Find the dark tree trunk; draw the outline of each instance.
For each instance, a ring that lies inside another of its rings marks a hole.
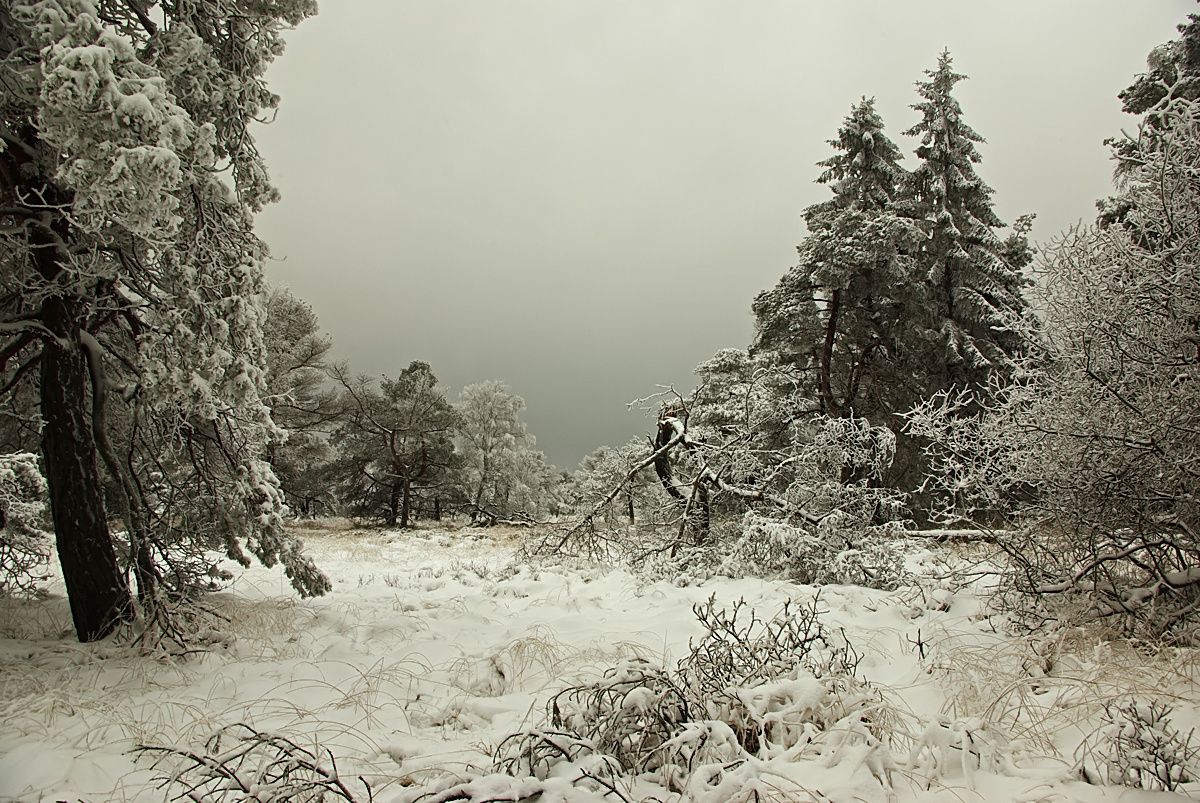
[[[396,526],[397,522],[400,504],[401,484],[399,480],[394,480],[391,485],[391,490],[389,502],[385,518],[385,525],[391,527]]]
[[[80,343],[73,303],[63,298],[50,298],[43,305],[43,323],[67,342],[45,341],[41,365],[42,446],[58,553],[77,636],[81,642],[89,642],[109,636],[118,623],[133,617],[132,601],[126,579],[120,571],[106,519],[88,402],[86,358]]]
[[[825,336],[822,348],[820,366],[819,381],[822,412],[832,416],[841,416],[841,411],[834,398],[832,387],[832,361],[842,292],[840,288],[833,290],[829,305]]]
[[[440,523],[441,519],[441,514],[440,497],[435,497],[433,503],[433,510],[434,520]]]
[[[401,528],[408,528],[410,523],[411,503],[411,482],[406,479],[403,483],[402,499],[401,518],[400,524]]]
[[[660,482],[669,495],[680,502],[688,513],[688,518],[695,528],[694,543],[701,546],[709,537],[711,522],[709,492],[705,479],[697,479],[695,489],[695,498],[698,503],[698,510],[688,510],[691,498],[677,487],[673,478],[673,470],[669,451],[655,459],[653,465]],[[654,442],[656,451],[667,445],[674,436],[674,429],[667,421],[660,421],[657,436]]]
[[[631,525],[635,524],[635,516],[634,501],[632,493],[626,493],[627,503],[627,509],[628,523]]]

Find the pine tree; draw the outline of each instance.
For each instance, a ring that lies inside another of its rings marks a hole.
[[[1123,105],[1123,111],[1130,114],[1146,114],[1168,96],[1189,100],[1200,99],[1200,15],[1190,14],[1187,23],[1176,26],[1182,36],[1179,40],[1173,40],[1152,50],[1147,59],[1149,69],[1147,73],[1138,76],[1133,84],[1117,94]],[[1152,125],[1161,125],[1162,118],[1151,115],[1146,122]]]
[[[267,312],[263,327],[264,344],[266,349],[268,401],[273,419],[286,433],[286,439],[272,441],[267,455],[291,509],[303,517],[316,515],[320,506],[332,509],[327,471],[333,456],[328,434],[337,424],[339,408],[335,392],[322,388],[328,378],[327,356],[332,344],[331,338],[321,332],[317,317],[310,306],[284,288],[273,288],[267,299]]]
[[[332,373],[342,386],[342,404],[345,420],[335,432],[333,440],[340,453],[334,470],[341,475],[343,493],[360,513],[382,512],[386,526],[409,527],[415,499],[422,492],[439,487],[455,463],[451,438],[457,422],[453,409],[441,390],[429,364],[414,360],[396,379],[383,378],[378,389],[364,376],[351,377],[345,365],[335,366]]]
[[[837,153],[818,164],[826,169],[817,180],[832,187],[833,198],[804,210],[809,234],[798,248],[800,261],[773,290],[760,294],[753,305],[758,329],[754,352],[771,351],[808,374],[816,412],[836,417],[855,415],[886,418],[911,404],[911,362],[915,353],[910,322],[921,299],[921,283],[914,281],[912,256],[921,232],[895,211],[895,202],[905,179],[900,150],[886,135],[872,99],[864,99],[853,107],[831,144]]]
[[[1189,22],[1178,26],[1181,37],[1154,48],[1147,57],[1148,72],[1137,76],[1133,84],[1117,93],[1125,113],[1143,116],[1138,127],[1137,137],[1125,136],[1106,139],[1117,162],[1118,195],[1097,201],[1099,225],[1127,224],[1133,204],[1129,190],[1129,180],[1141,173],[1140,169],[1146,162],[1146,154],[1163,145],[1162,133],[1175,107],[1200,98],[1200,15],[1188,15]],[[1147,245],[1162,241],[1163,232],[1147,232],[1140,242]]]
[[[264,401],[263,276],[266,247],[253,233],[253,214],[278,197],[247,128],[279,99],[265,88],[265,68],[283,48],[282,31],[315,12],[314,0],[213,3],[137,3],[112,0],[22,0],[0,4],[0,300],[0,396],[36,400],[43,460],[58,551],[78,639],[100,639],[136,613],[128,582],[119,565],[103,494],[107,483],[129,539],[126,549],[145,620],[161,622],[163,591],[206,585],[219,570],[207,553],[216,548],[244,564],[252,553],[268,566],[281,561],[298,591],[317,595],[331,587],[282,526],[283,498],[266,458],[267,443],[279,434]]]
[[[942,386],[961,383],[981,388],[992,370],[1007,370],[1024,342],[1017,325],[1029,309],[1021,290],[1027,283],[1020,271],[1032,258],[1025,239],[1031,218],[1022,218],[1014,239],[1003,243],[995,233],[1005,225],[992,210],[992,191],[975,172],[974,165],[982,160],[975,145],[985,140],[963,121],[962,108],[950,92],[966,76],[952,72],[948,50],[939,57],[937,70],[925,72],[929,80],[916,83],[922,101],[912,106],[923,118],[904,134],[919,137],[918,166],[907,178],[903,209],[925,233],[918,257],[928,295],[926,328],[937,333],[938,349],[931,357],[942,371]]]

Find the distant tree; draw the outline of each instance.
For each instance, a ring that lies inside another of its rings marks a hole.
[[[455,441],[462,458],[462,486],[473,520],[489,522],[519,514],[535,518],[545,490],[555,483],[552,468],[547,465],[541,453],[532,451],[533,441],[519,415],[525,406],[524,399],[516,395],[502,382],[489,380],[464,387],[455,406],[458,420]]]
[[[337,423],[339,410],[335,392],[323,388],[328,379],[326,358],[331,347],[331,340],[322,333],[312,308],[285,288],[273,288],[267,298],[267,311],[263,332],[267,363],[267,400],[274,422],[286,432],[286,439],[272,441],[267,455],[290,506],[302,516],[314,515],[321,504],[331,510],[333,502],[329,495],[328,466],[333,457],[328,435]]]
[[[574,508],[588,511],[607,495],[613,487],[621,486],[621,493],[605,507],[601,515],[607,525],[611,527],[622,523],[635,524],[645,516],[647,509],[657,507],[658,499],[654,492],[658,482],[650,468],[643,468],[627,483],[625,478],[637,463],[645,457],[647,447],[644,441],[633,441],[620,447],[601,446],[583,458],[571,479]]]
[[[278,432],[265,405],[262,260],[267,250],[254,234],[252,214],[277,198],[248,130],[250,123],[279,102],[263,83],[267,66],[283,49],[282,31],[316,11],[313,0],[223,4],[136,3],[119,0],[21,0],[0,5],[0,354],[0,395],[25,392],[35,397],[54,532],[77,634],[85,642],[103,637],[136,614],[128,583],[121,569],[102,494],[106,472],[130,543],[126,546],[146,621],[159,619],[165,590],[181,591],[210,579],[214,563],[189,560],[214,547],[247,564],[249,551],[269,565],[281,560],[295,587],[304,594],[321,594],[330,586],[283,528],[281,492],[265,457],[267,444]]]
[[[528,523],[539,521],[560,504],[560,492],[557,468],[547,461],[544,452],[531,448],[534,441],[533,436],[527,435],[527,447],[519,449],[508,470],[502,473],[497,484],[493,508],[499,515]]]
[[[1021,271],[1033,258],[1026,239],[1033,218],[1021,218],[1010,241],[1002,242],[995,232],[1005,226],[992,209],[992,191],[974,171],[981,158],[975,145],[985,140],[964,122],[961,107],[950,92],[966,76],[952,72],[949,51],[940,55],[937,70],[925,72],[929,80],[916,83],[921,101],[913,106],[923,119],[905,133],[920,138],[918,166],[907,176],[902,210],[920,227],[924,235],[917,257],[927,290],[926,316],[909,323],[937,334],[937,349],[931,353],[943,377],[929,392],[956,384],[983,389],[993,372],[1007,373],[1024,347],[1023,322],[1030,307],[1021,292],[1029,283]]]
[[[361,512],[382,511],[386,526],[410,527],[415,497],[424,491],[435,490],[442,486],[455,462],[452,440],[456,419],[454,411],[442,392],[428,363],[414,360],[396,379],[383,378],[378,389],[365,375],[352,376],[345,364],[334,365],[330,373],[341,386],[342,422],[334,432],[333,441],[339,452],[334,471],[341,479],[341,485],[346,498]]]

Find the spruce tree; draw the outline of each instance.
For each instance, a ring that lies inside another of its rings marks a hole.
[[[1018,324],[1029,309],[1021,288],[1028,283],[1020,271],[1032,258],[1026,239],[1031,218],[1022,218],[1009,241],[1002,241],[995,232],[1005,226],[992,209],[993,190],[976,174],[974,166],[982,159],[975,145],[985,140],[964,122],[961,106],[950,92],[966,76],[953,72],[948,50],[940,55],[937,70],[925,72],[930,80],[916,82],[921,101],[911,107],[922,114],[922,120],[904,134],[920,138],[918,167],[907,177],[904,209],[925,234],[918,257],[928,296],[924,325],[936,333],[937,349],[930,357],[937,381],[929,390],[958,383],[981,388],[993,370],[1007,371],[1024,343]]]
[[[805,209],[804,215],[809,234],[798,247],[799,263],[770,291],[760,294],[753,305],[758,329],[754,351],[771,351],[809,375],[815,411],[838,418],[853,415],[885,418],[910,404],[900,368],[908,361],[911,350],[906,342],[911,307],[919,298],[919,287],[912,282],[913,253],[920,232],[893,209],[897,190],[904,180],[900,149],[887,137],[872,98],[855,105],[832,141],[835,155],[817,164],[825,169],[816,181],[831,186],[833,198]]]

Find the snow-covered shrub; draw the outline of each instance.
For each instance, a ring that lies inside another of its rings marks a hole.
[[[732,576],[776,576],[802,583],[816,584],[839,583],[893,590],[907,580],[903,563],[905,542],[899,525],[883,526],[862,526],[861,520],[839,513],[830,514],[815,528],[796,525],[783,520],[747,513],[741,534],[728,549],[720,565],[720,573]]]
[[[37,594],[39,582],[45,579],[45,570],[49,560],[52,538],[44,529],[45,519],[46,482],[39,470],[36,455],[25,452],[0,455],[0,595],[25,594]]]
[[[861,658],[842,631],[828,631],[820,621],[817,597],[807,607],[787,602],[774,618],[764,621],[740,599],[731,609],[717,608],[713,597],[703,605],[693,606],[697,618],[706,629],[705,635],[691,646],[691,652],[679,662],[678,671],[696,704],[708,719],[722,722],[746,753],[764,758],[808,744],[838,723],[860,714],[860,725],[872,721],[868,710],[883,704],[877,693],[868,685],[856,679],[854,673]]]
[[[804,667],[817,676],[833,674],[852,674],[857,667],[860,657],[841,631],[829,633],[820,621],[817,595],[808,606],[787,601],[777,615],[768,621],[762,619],[740,599],[731,608],[717,608],[715,595],[705,603],[692,606],[696,617],[706,630],[705,636],[690,645],[690,653],[679,662],[679,672],[686,680],[691,693],[702,699],[710,699],[730,689],[752,686],[787,675],[798,667]]]
[[[630,798],[602,768],[598,773],[585,768],[570,776],[541,779],[529,776],[516,777],[498,773],[476,777],[466,781],[446,781],[408,791],[397,799],[402,803],[609,803],[613,800],[629,802]]]
[[[1105,706],[1104,723],[1096,735],[1082,744],[1078,769],[1080,776],[1091,783],[1104,783],[1151,790],[1176,791],[1180,786],[1200,777],[1200,745],[1192,745],[1194,730],[1183,733],[1171,725],[1168,718],[1173,709],[1160,699],[1131,700],[1122,704],[1112,701]]]
[[[681,682],[682,678],[650,662],[639,659],[626,659],[607,671],[598,682],[563,689],[551,699],[548,709],[552,726],[575,735],[591,744],[595,751],[613,757],[625,771],[635,773],[653,770],[661,748],[674,737],[682,725],[694,718],[693,704]]]
[[[678,794],[733,782],[729,771],[751,759],[792,761],[804,756],[834,763],[853,753],[882,783],[892,765],[889,742],[892,715],[876,689],[853,676],[859,657],[842,633],[830,633],[820,622],[816,599],[809,606],[788,604],[772,619],[762,619],[741,600],[729,610],[718,608],[714,598],[693,608],[705,632],[673,671],[644,660],[623,660],[596,681],[566,688],[553,697],[546,708],[550,729],[529,729],[503,740],[495,755],[495,770],[509,774],[590,782],[590,788],[616,790],[616,774],[642,775]]]
[[[976,717],[954,719],[941,716],[934,719],[914,742],[907,761],[908,769],[919,772],[929,780],[944,777],[952,766],[960,769],[968,789],[975,789],[974,774],[975,770],[990,771],[995,770],[1007,754],[1008,739],[994,727]]]
[[[544,781],[556,766],[564,762],[572,763],[595,752],[591,742],[571,732],[536,728],[531,728],[524,731],[510,735],[499,744],[494,756],[495,769],[513,777],[533,777]]]
[[[335,757],[327,748],[318,747],[308,750],[279,734],[256,730],[240,723],[219,729],[207,741],[202,752],[179,747],[141,745],[136,749],[138,753],[156,757],[155,767],[164,772],[159,778],[160,789],[170,787],[169,798],[191,800],[200,803],[222,803],[226,801],[313,801],[340,800],[355,803],[360,800],[370,801],[373,796],[369,784],[361,777],[356,780],[366,789],[362,797],[356,796],[351,789],[352,780],[340,778]]]

